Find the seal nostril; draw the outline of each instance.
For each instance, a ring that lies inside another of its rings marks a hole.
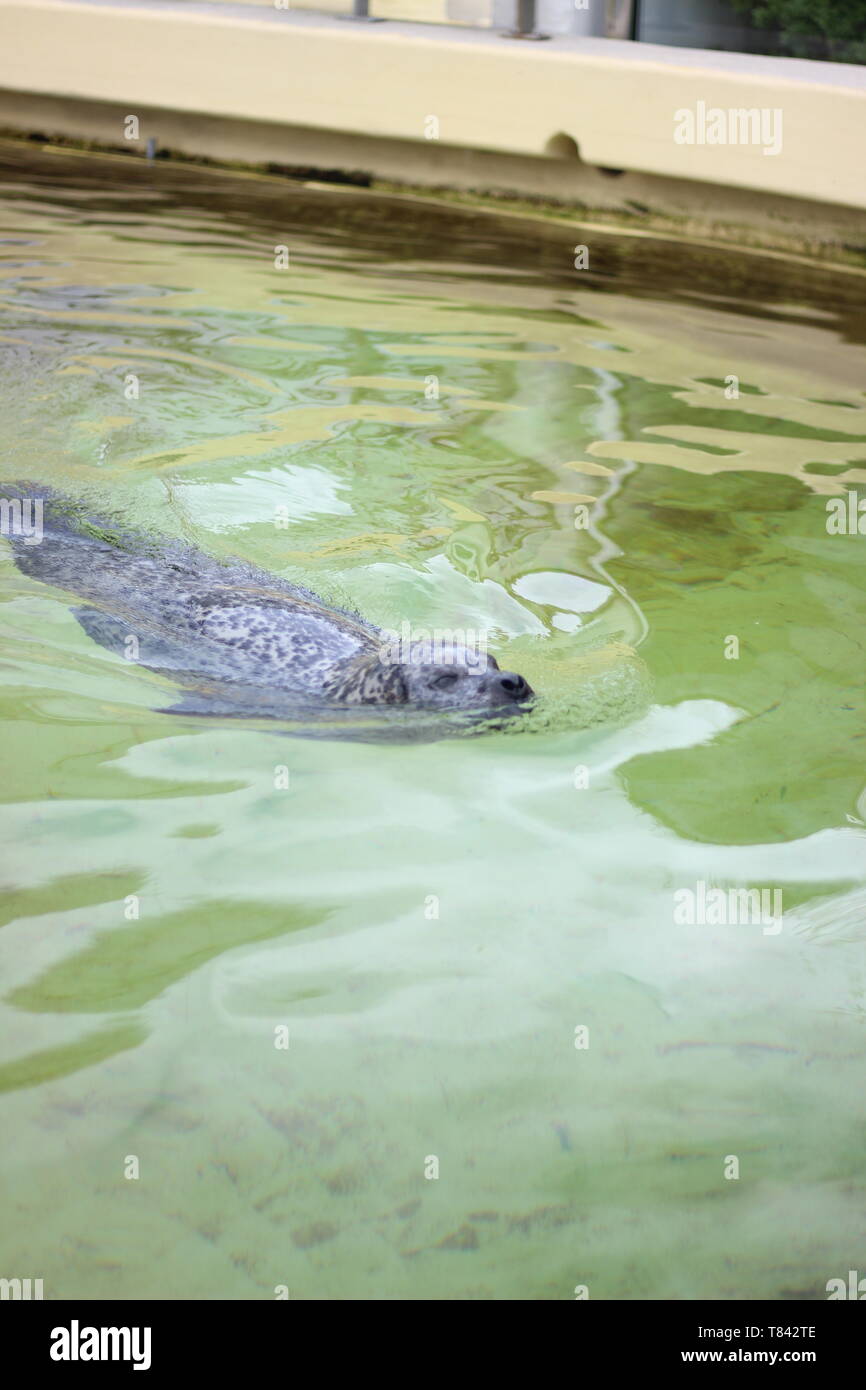
[[[513,700],[519,700],[529,693],[529,688],[523,677],[515,673],[507,672],[500,674],[497,682],[503,693]]]

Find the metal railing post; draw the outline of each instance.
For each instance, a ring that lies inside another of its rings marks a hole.
[[[549,35],[537,32],[535,28],[536,18],[536,0],[515,0],[515,29],[503,32],[503,37],[526,40],[542,40],[549,39]]]
[[[353,0],[353,8],[352,13],[338,15],[340,19],[355,21],[376,22],[383,22],[384,19],[369,15],[369,0]]]

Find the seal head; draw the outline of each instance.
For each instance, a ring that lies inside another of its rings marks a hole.
[[[325,693],[330,700],[346,704],[408,704],[415,708],[438,711],[494,712],[499,715],[524,713],[535,694],[521,675],[501,670],[494,658],[466,647],[451,645],[436,649],[433,660],[429,643],[411,644],[402,661],[394,660],[386,647],[359,655],[335,668],[325,687]]]

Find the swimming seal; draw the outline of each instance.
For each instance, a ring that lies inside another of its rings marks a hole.
[[[84,630],[98,643],[186,686],[185,697],[169,712],[291,719],[359,707],[462,713],[476,720],[524,712],[534,694],[522,676],[499,669],[495,659],[456,643],[410,642],[395,646],[394,637],[355,614],[329,605],[309,591],[239,561],[222,562],[177,541],[153,541],[111,521],[92,519],[81,508],[41,488],[20,483],[2,488],[5,528],[17,565],[26,575],[67,590],[88,601],[72,610]],[[30,533],[14,523],[16,508],[31,519]],[[38,539],[32,521],[34,507],[40,518]]]

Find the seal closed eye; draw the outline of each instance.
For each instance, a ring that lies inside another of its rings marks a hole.
[[[9,537],[17,565],[27,575],[74,593],[87,602],[72,611],[88,635],[107,649],[129,656],[131,638],[139,664],[170,676],[187,689],[177,710],[188,713],[291,719],[327,716],[352,707],[466,715],[477,721],[523,713],[534,695],[521,675],[500,671],[495,660],[454,642],[434,649],[419,641],[395,653],[391,636],[353,613],[327,604],[312,592],[235,560],[224,563],[175,541],[154,542],[112,522],[98,521],[82,513],[82,508],[40,488],[21,483],[3,493],[43,502],[43,534],[38,545],[14,534]]]

